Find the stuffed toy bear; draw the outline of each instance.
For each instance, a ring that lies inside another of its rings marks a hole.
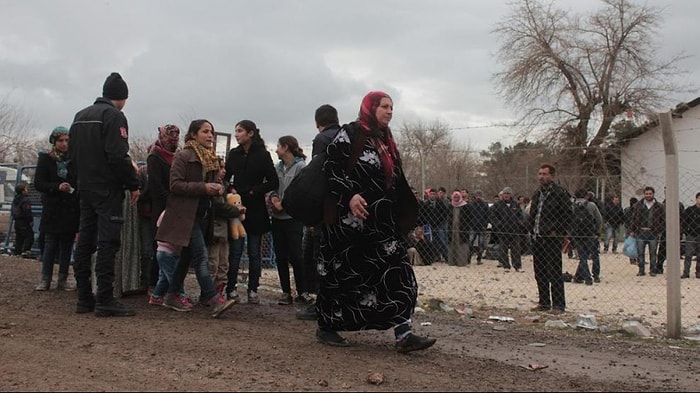
[[[246,232],[244,227],[242,223],[245,219],[245,214],[241,214],[239,217],[231,219],[230,226],[231,237],[235,240],[246,237]],[[241,196],[238,194],[229,193],[226,198],[227,204],[238,207],[242,206]]]

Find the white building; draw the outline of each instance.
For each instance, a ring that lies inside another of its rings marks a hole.
[[[661,201],[665,200],[664,189],[666,183],[665,174],[665,156],[660,125],[655,124],[646,128],[639,135],[624,142],[621,148],[621,159],[622,205],[627,207],[630,197],[642,198],[644,186],[655,187],[657,200]],[[679,199],[686,207],[695,203],[695,194],[700,191],[700,96],[691,102],[679,104],[673,112],[672,126],[677,141],[679,157]]]

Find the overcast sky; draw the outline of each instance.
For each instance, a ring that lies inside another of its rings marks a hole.
[[[318,105],[329,103],[338,108],[342,123],[354,120],[364,93],[377,89],[386,91],[394,98],[394,129],[405,121],[438,119],[450,125],[457,140],[481,150],[496,140],[511,144],[515,130],[504,128],[468,128],[512,121],[515,117],[496,95],[490,78],[499,68],[493,55],[498,46],[491,32],[495,23],[509,11],[505,0],[292,1],[96,0],[39,1],[31,0],[0,0],[0,96],[30,115],[38,131],[48,134],[55,125],[69,126],[75,113],[99,97],[105,77],[112,71],[120,72],[129,86],[130,96],[124,111],[129,121],[131,135],[155,137],[158,124],[174,123],[185,129],[193,118],[208,118],[220,132],[231,132],[237,120],[250,119],[256,122],[269,145],[285,134],[295,135],[302,145],[309,145],[315,133],[313,114]],[[658,0],[651,4],[667,7],[658,43],[664,46],[661,56],[683,51],[695,55],[700,37],[700,0]],[[593,10],[603,3],[593,0],[560,0],[561,5],[575,12]],[[686,82],[700,87],[700,59],[696,55],[681,64],[690,71]],[[693,97],[672,97],[678,101],[690,101]]]

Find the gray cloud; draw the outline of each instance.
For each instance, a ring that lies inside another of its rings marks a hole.
[[[419,118],[429,121],[438,118],[456,128],[507,121],[515,117],[495,94],[490,77],[498,68],[492,55],[497,47],[490,29],[509,10],[505,1],[372,1],[334,2],[315,0],[295,2],[265,0],[244,2],[216,1],[102,1],[74,0],[68,2],[5,0],[0,18],[0,96],[6,96],[33,117],[39,130],[47,132],[57,124],[69,125],[75,112],[99,97],[104,79],[111,71],[121,72],[130,87],[130,99],[125,109],[133,135],[154,135],[157,125],[172,122],[184,128],[192,117],[208,118],[219,131],[232,131],[234,124],[241,119],[255,120],[269,143],[286,134],[293,134],[305,145],[314,137],[313,112],[319,104],[330,103],[338,108],[343,122],[355,119],[361,98],[368,90],[383,89],[391,94],[395,102],[395,124]],[[660,30],[661,55],[668,56],[692,45],[700,36],[693,17],[700,11],[700,2],[667,0],[666,21]],[[453,130],[457,139],[482,149],[495,140],[509,141],[515,130],[489,128]],[[688,84],[700,85],[697,56],[682,64],[692,71],[687,78]],[[574,10],[591,10],[600,3],[563,1]]]

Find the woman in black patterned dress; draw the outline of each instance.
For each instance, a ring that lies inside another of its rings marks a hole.
[[[319,263],[320,287],[317,303],[319,329],[315,334],[322,343],[334,346],[349,346],[348,342],[336,332],[371,329],[385,330],[393,327],[396,338],[396,348],[400,353],[424,349],[433,345],[436,340],[412,334],[411,319],[417,296],[417,285],[414,273],[409,261],[401,227],[414,227],[417,205],[403,174],[400,158],[389,127],[394,103],[386,93],[374,91],[367,94],[362,102],[358,121],[345,125],[327,149],[328,157],[324,167],[328,176],[329,186],[335,205],[332,214],[326,214],[326,225]],[[409,225],[401,225],[401,217],[396,213],[412,215],[414,221]],[[408,202],[412,212],[407,212],[399,206]]]

